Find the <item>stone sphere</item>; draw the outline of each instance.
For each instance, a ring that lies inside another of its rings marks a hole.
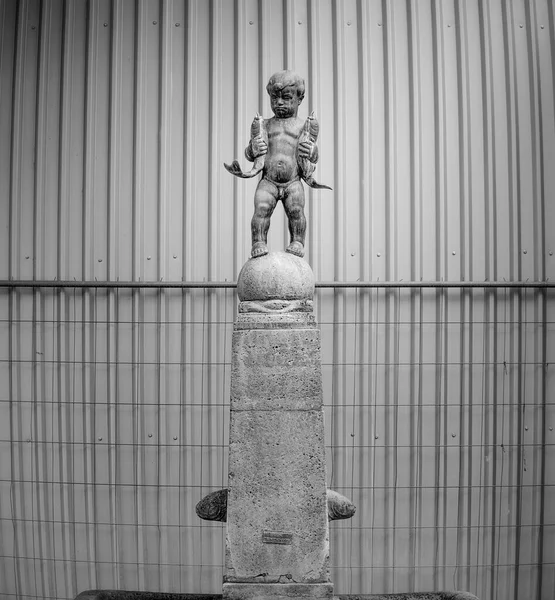
[[[314,294],[314,275],[310,266],[301,258],[287,252],[275,252],[259,257],[249,259],[244,265],[239,275],[237,285],[238,296],[241,301],[262,301],[278,299],[289,300],[299,300],[312,299]]]

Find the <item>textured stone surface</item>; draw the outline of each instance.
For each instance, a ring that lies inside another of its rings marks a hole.
[[[228,493],[227,489],[220,489],[205,496],[198,502],[195,508],[195,512],[200,518],[205,520],[225,522],[227,519],[227,497]]]
[[[231,389],[231,410],[258,409],[256,410],[274,410],[278,408],[305,410],[320,409],[322,402],[321,367],[320,358],[320,333],[318,329],[293,329],[289,330],[250,330],[234,331],[233,338]]]
[[[310,584],[292,584],[284,583],[277,584],[257,583],[243,584],[225,583],[223,587],[223,596],[224,600],[280,600],[294,599],[301,600],[327,599],[332,600],[333,596],[333,587],[330,583]]]
[[[327,496],[328,518],[331,521],[351,518],[356,513],[356,506],[346,497],[333,490],[327,489]]]
[[[247,313],[239,314],[234,325],[234,330],[253,329],[284,329],[307,328],[316,328],[316,322],[313,314],[305,312],[297,312],[279,313]]]
[[[80,593],[74,600],[221,600],[223,595],[195,594],[161,593],[156,592],[152,592],[104,590],[91,590]]]
[[[231,411],[226,563],[226,582],[258,582],[262,573],[266,582],[281,582],[284,577],[294,582],[328,582],[328,557],[329,551],[326,498],[323,417],[322,411],[268,410]],[[283,534],[285,543],[266,543],[265,538],[270,532]]]
[[[310,309],[314,288],[314,278],[308,263],[288,253],[275,253],[247,261],[238,278],[238,291],[244,311],[237,316],[232,345],[231,403],[225,583],[240,585],[226,588],[228,597],[284,597],[331,598],[332,586],[329,582],[329,549],[320,350],[320,334]],[[299,300],[302,310],[289,310],[291,301]]]
[[[305,595],[293,595],[297,592],[301,592],[301,587],[296,587],[291,584],[262,585],[252,584],[224,584],[224,595],[188,594],[102,590],[95,590],[83,592],[77,596],[75,600],[223,600],[238,600],[270,598],[276,600],[291,598],[305,598],[309,599],[320,598],[330,598],[326,584],[316,584],[306,585]],[[472,594],[464,592],[418,592],[416,593],[382,594],[372,595],[339,595],[333,597],[338,600],[479,600]],[[271,595],[273,590],[270,588],[274,588],[276,595]],[[262,595],[267,590],[267,595]],[[252,586],[249,591],[248,585]]]
[[[205,520],[226,522],[227,518],[227,504],[228,490],[225,488],[213,492],[205,496],[196,506],[196,512],[199,517]],[[351,518],[356,513],[356,508],[350,500],[344,496],[333,490],[328,489],[326,494],[327,500],[327,512],[329,521]]]
[[[295,312],[313,312],[313,301],[308,299],[296,300],[275,300],[255,301],[244,301],[239,303],[238,309],[239,313],[247,313],[252,312],[269,314]]]
[[[445,591],[443,592],[424,592],[406,593],[392,594],[348,595],[340,595],[336,597],[341,600],[478,600],[478,598],[472,594],[465,592],[456,592]]]
[[[276,252],[259,257],[251,259],[245,263],[238,277],[237,286],[238,297],[242,301],[291,300],[301,300],[305,299],[312,300],[314,292],[314,275],[308,263],[302,259],[289,253],[283,252]]]

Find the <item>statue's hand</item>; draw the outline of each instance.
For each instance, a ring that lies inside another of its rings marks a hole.
[[[255,159],[267,153],[268,147],[262,136],[258,135],[258,136],[254,137],[251,141],[252,154]]]
[[[316,145],[309,141],[304,141],[299,144],[299,154],[302,158],[306,158],[312,162],[314,162]]]

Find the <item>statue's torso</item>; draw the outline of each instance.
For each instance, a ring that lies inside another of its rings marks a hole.
[[[294,180],[300,176],[297,160],[297,148],[298,140],[304,124],[302,120],[295,117],[287,119],[282,119],[272,118],[265,121],[265,125],[268,136],[268,151],[265,156],[264,167],[264,175],[273,181],[281,183],[285,183]]]

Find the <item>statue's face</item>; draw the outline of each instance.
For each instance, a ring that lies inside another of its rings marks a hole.
[[[288,118],[297,115],[298,108],[302,100],[303,99],[298,97],[296,89],[291,86],[280,89],[274,88],[270,94],[270,100],[271,108],[277,118]]]

